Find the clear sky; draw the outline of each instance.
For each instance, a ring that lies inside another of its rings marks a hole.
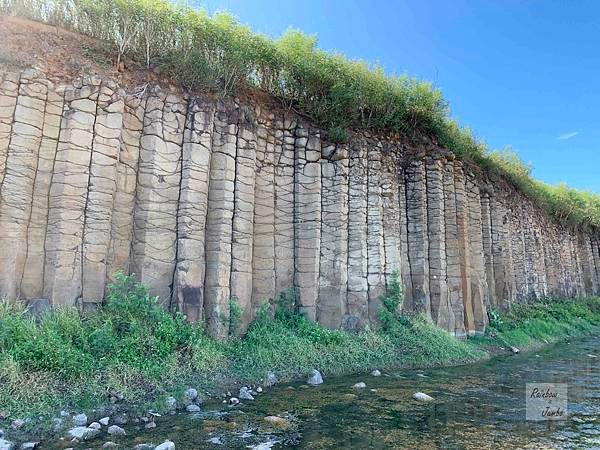
[[[200,6],[209,11],[227,10],[257,31],[276,37],[291,26],[318,36],[320,47],[327,50],[337,50],[349,57],[380,63],[388,73],[406,74],[430,81],[442,90],[452,109],[453,116],[463,125],[468,125],[494,149],[511,145],[526,162],[532,162],[535,177],[550,183],[565,182],[574,187],[600,192],[600,0],[389,0],[296,0],[188,0],[191,5]]]

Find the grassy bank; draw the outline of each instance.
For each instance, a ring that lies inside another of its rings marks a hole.
[[[522,191],[561,222],[578,225],[600,227],[600,195],[568,188],[564,185],[552,186],[535,180],[531,175],[531,169],[511,152],[491,152],[485,143],[452,119],[449,106],[441,92],[430,84],[407,76],[387,76],[382,67],[318,49],[316,37],[291,29],[276,40],[254,32],[227,13],[208,14],[167,0],[0,0],[0,14],[10,14],[24,17],[69,29],[97,39],[111,49],[107,61],[113,59],[117,65],[124,59],[141,67],[156,68],[185,87],[194,90],[209,91],[222,96],[236,95],[247,90],[258,90],[278,99],[287,108],[294,108],[328,131],[328,139],[335,142],[348,140],[351,129],[364,129],[376,132],[396,132],[411,136],[427,135],[461,158],[473,161],[492,173],[506,176]]]
[[[494,310],[489,312],[490,323],[485,337],[471,338],[471,342],[481,348],[487,348],[493,352],[497,347],[516,347],[522,350],[534,349],[561,340],[587,334],[597,331],[600,326],[600,298],[590,298],[574,300],[553,300],[524,304],[516,304],[508,311],[501,313]]]
[[[48,314],[42,322],[36,322],[21,310],[4,305],[0,311],[0,409],[9,414],[9,419],[55,414],[59,409],[86,410],[109,402],[111,396],[123,395],[123,406],[160,409],[166,395],[177,395],[190,386],[199,386],[202,390],[219,391],[237,383],[258,382],[271,369],[282,381],[302,377],[316,367],[326,376],[363,372],[376,368],[421,367],[469,363],[489,357],[483,349],[508,345],[525,347],[543,339],[552,340],[589,332],[600,325],[600,299],[577,302],[558,302],[515,307],[508,315],[493,315],[490,336],[467,341],[459,341],[420,318],[408,318],[394,313],[400,299],[399,291],[385,298],[381,317],[382,329],[352,333],[328,330],[307,320],[282,300],[274,311],[264,306],[243,339],[233,338],[226,342],[216,342],[207,337],[200,326],[186,323],[181,316],[174,316],[162,309],[141,284],[128,277],[121,277],[112,288],[105,304],[95,313],[82,317],[75,310],[57,310]]]

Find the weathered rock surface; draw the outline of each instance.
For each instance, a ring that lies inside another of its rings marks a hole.
[[[377,325],[380,300],[395,273],[401,278],[405,294],[403,309],[423,314],[458,337],[482,333],[487,325],[487,308],[505,308],[516,302],[545,297],[573,297],[600,293],[600,230],[569,229],[558,224],[504,179],[492,178],[431,143],[416,144],[398,136],[376,137],[366,133],[355,133],[347,144],[331,144],[313,124],[289,112],[149,87],[142,96],[128,94],[111,81],[88,77],[66,86],[55,85],[33,69],[17,73],[0,73],[0,297],[27,302],[33,315],[42,315],[48,306],[75,305],[81,308],[100,303],[115,272],[135,273],[168,309],[180,311],[193,321],[205,321],[211,334],[220,338],[244,331],[265,299],[272,305],[282,293],[311,319],[331,328],[358,329]],[[232,298],[241,309],[241,324],[230,330],[230,307]]]

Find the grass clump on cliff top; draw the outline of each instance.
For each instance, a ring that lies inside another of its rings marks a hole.
[[[307,115],[319,125],[329,130],[331,140],[345,140],[348,136],[347,129],[352,128],[428,135],[461,158],[469,159],[492,171],[508,177],[514,184],[559,220],[568,224],[600,227],[600,196],[568,188],[564,185],[552,186],[533,180],[528,167],[510,153],[489,151],[484,142],[475,138],[469,129],[460,127],[450,116],[449,108],[440,91],[429,84],[407,76],[387,76],[381,67],[318,49],[316,36],[308,36],[297,30],[289,30],[277,40],[253,32],[226,13],[218,13],[211,17],[204,12],[176,5],[166,0],[0,0],[0,12],[11,13],[71,29],[114,45],[117,63],[126,55],[149,67],[156,66],[188,88],[210,90],[225,96],[246,88],[263,90]]]

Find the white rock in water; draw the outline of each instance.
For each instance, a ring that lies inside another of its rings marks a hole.
[[[165,399],[165,405],[167,409],[167,411],[173,411],[177,409],[177,400],[172,396],[170,396]]]
[[[195,404],[191,404],[186,407],[187,412],[194,413],[200,412],[201,410],[200,406],[199,406]]]
[[[354,389],[361,389],[366,388],[366,384],[364,382],[360,382],[355,384],[351,387]]]
[[[416,392],[418,393],[413,394],[412,398],[415,400],[424,402],[433,400],[434,399],[430,396],[426,394],[421,392]]]
[[[511,346],[510,349],[512,352],[512,353],[516,354],[520,353],[520,351],[517,347]]]
[[[372,376],[377,377],[381,376],[381,372],[378,370],[376,369],[371,372],[371,374]]]
[[[319,385],[323,383],[323,379],[322,376],[318,370],[314,369],[309,376],[307,380],[307,384],[312,385]]]
[[[239,393],[239,398],[242,400],[254,400],[254,398],[251,392],[248,388],[244,386],[245,387],[240,388]]]
[[[276,384],[277,384],[278,381],[276,376],[274,372],[270,371],[268,372],[267,373],[266,378],[264,384],[266,387],[270,387]]]
[[[75,438],[81,440],[87,440],[92,439],[98,435],[100,431],[95,429],[82,426],[78,426],[73,428],[68,431],[69,438]]]
[[[234,406],[240,403],[239,399],[235,397],[231,397],[229,400],[229,404],[232,406]]]
[[[99,422],[101,425],[106,426],[109,424],[110,418],[111,417],[104,417],[99,420]]]
[[[86,426],[88,422],[88,418],[87,418],[86,414],[82,413],[82,414],[75,415],[73,418],[73,424],[77,427]]]
[[[107,429],[108,434],[118,436],[125,435],[126,433],[124,429],[116,425],[112,425]]]
[[[198,394],[197,390],[193,388],[189,388],[184,392],[183,397],[183,401],[186,405],[191,403],[198,398]]]
[[[39,445],[39,442],[25,442],[20,446],[20,450],[32,450],[36,449]]]
[[[171,441],[168,440],[163,443],[155,447],[154,450],[174,450],[175,448],[175,444]]]
[[[0,450],[13,450],[14,448],[14,443],[11,442],[2,438],[0,438]]]

